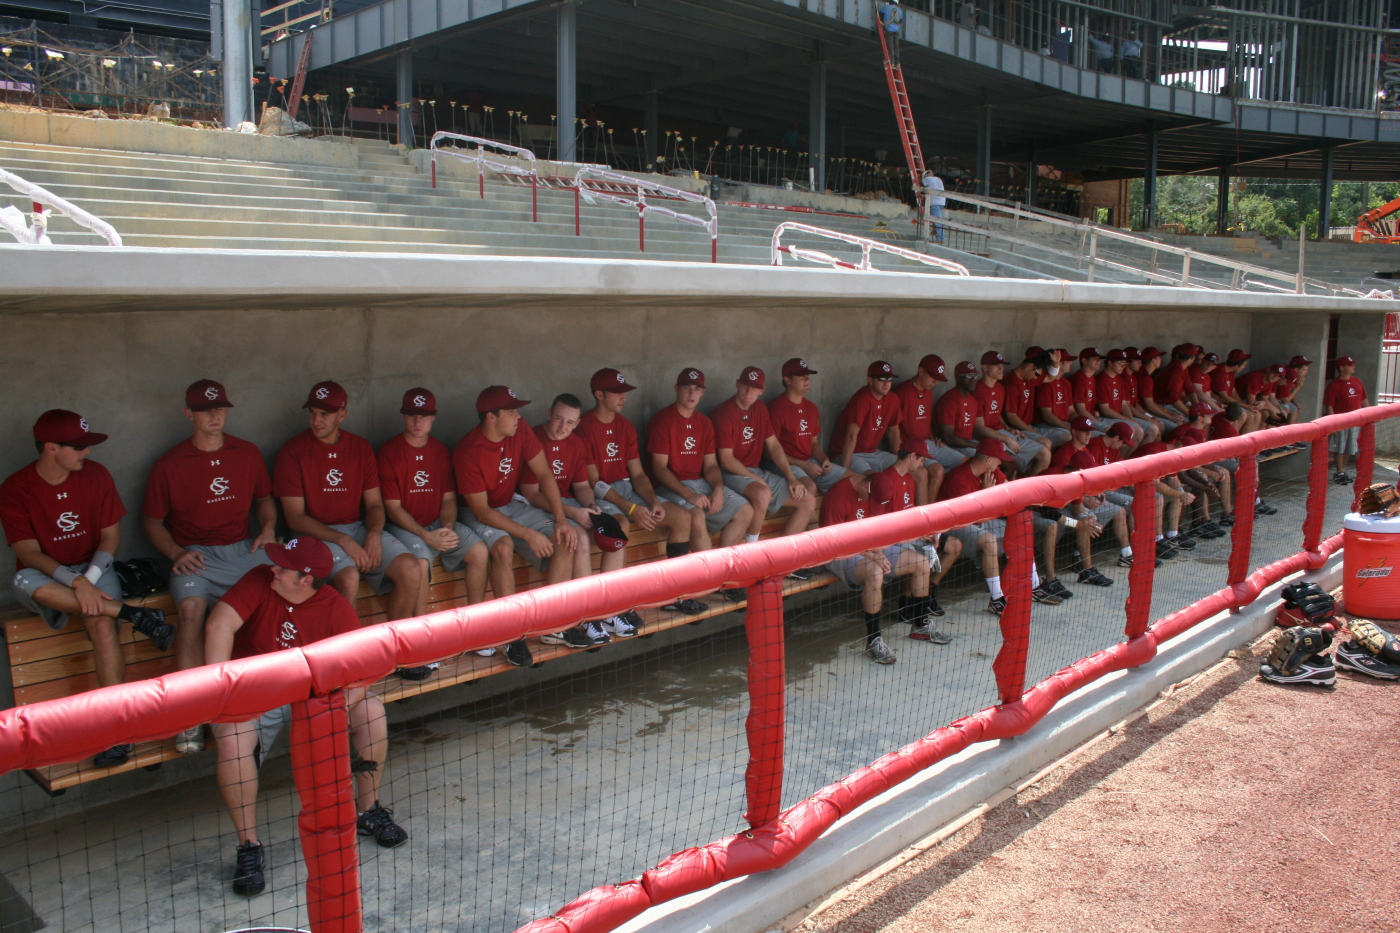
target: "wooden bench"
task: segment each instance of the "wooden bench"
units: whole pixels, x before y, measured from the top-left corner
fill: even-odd
[[[91,646],[81,619],[74,617],[66,628],[55,633],[37,616],[22,609],[2,613],[15,706],[78,694],[97,687]],[[181,757],[172,738],[138,744],[125,764],[106,768],[94,767],[90,759],[25,772],[50,795],[62,794],[67,788],[136,769],[154,770],[166,761]],[[370,689],[388,703],[515,670],[499,652],[489,659],[470,653],[444,662],[435,675],[421,682],[406,681],[392,674]],[[159,651],[146,637],[136,635],[130,626],[122,626],[121,637],[128,681],[153,678],[176,670],[172,653]],[[707,609],[690,615],[655,609],[638,610],[644,621],[639,637],[746,608],[746,600],[732,602],[716,593],[701,599]],[[447,572],[435,560],[430,573],[430,611],[439,611],[467,604],[463,572]],[[638,529],[631,534],[627,551],[627,565],[647,563],[665,558],[665,535]],[[376,595],[363,582],[356,606],[363,624],[386,622],[385,597]],[[542,585],[544,576],[517,555],[514,570],[518,592]],[[586,650],[543,644],[531,638],[529,646],[537,664]],[[786,580],[784,595],[825,587],[837,578],[825,572],[809,581]],[[778,537],[792,510],[786,508],[764,523],[760,538]],[[138,602],[175,614],[175,607],[169,594],[161,593]],[[593,548],[592,567],[597,571],[602,553]]]

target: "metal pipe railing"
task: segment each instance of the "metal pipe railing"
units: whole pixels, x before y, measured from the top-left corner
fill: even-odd
[[[580,197],[591,204],[598,198],[637,208],[639,225],[639,248],[645,252],[645,215],[648,210],[679,221],[704,227],[710,233],[712,262],[717,262],[718,217],[715,202],[708,196],[662,185],[636,177],[589,166],[579,168],[574,180],[576,236],[581,234],[581,222]],[[647,203],[645,194],[648,190],[668,198],[703,204],[709,215],[708,220]],[[619,191],[607,191],[596,186],[588,187],[585,182],[585,176],[632,188],[636,196],[635,200],[627,198]]]
[[[26,226],[22,212],[12,206],[0,209],[0,226],[12,235],[20,243],[35,245],[53,245],[47,234],[49,211],[42,209],[45,205],[69,217],[77,224],[103,237],[109,246],[123,246],[122,239],[111,225],[53,193],[10,172],[0,168],[0,181],[30,198],[33,203],[32,226]]]
[[[794,258],[857,271],[878,271],[871,265],[870,256],[873,249],[918,262],[935,266],[963,277],[971,275],[966,267],[958,263],[862,237],[795,222],[784,222],[776,227],[771,239],[771,257],[773,266],[782,266],[782,254],[786,253]],[[836,240],[861,247],[862,257],[859,263],[852,263],[819,251],[779,244],[782,234],[790,230]]]
[[[479,197],[484,200],[484,180],[486,168],[502,174],[531,178],[532,195],[532,221],[538,221],[538,195],[539,179],[536,154],[531,150],[486,138],[459,134],[447,131],[439,131],[432,136],[429,143],[431,167],[431,186],[437,188],[437,157],[439,152],[463,161],[476,164],[478,168]],[[528,169],[487,158],[486,147],[515,154],[529,163]],[[440,148],[438,144],[444,138],[473,144],[476,148],[465,153],[455,148]]]

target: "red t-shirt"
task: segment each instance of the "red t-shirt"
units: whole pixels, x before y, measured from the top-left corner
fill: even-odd
[[[588,464],[592,464],[598,470],[600,480],[610,484],[630,477],[628,461],[640,459],[639,447],[634,426],[625,417],[618,415],[606,425],[598,419],[594,411],[589,411],[582,416],[574,432],[583,444]]]
[[[1233,394],[1235,390],[1235,373],[1223,366],[1218,366],[1210,375],[1210,388],[1219,395],[1227,397]]]
[[[1070,416],[1072,391],[1068,380],[1063,377],[1059,377],[1045,383],[1039,387],[1036,393],[1037,416],[1034,423],[1042,423],[1043,419],[1039,416],[1039,409],[1044,408],[1051,409],[1052,414],[1061,420],[1067,422]]]
[[[1169,444],[1159,441],[1141,444],[1132,454],[1132,458],[1137,458],[1165,452],[1173,449]]]
[[[919,390],[912,380],[907,380],[894,388],[893,393],[900,400],[901,414],[899,421],[903,435],[916,440],[929,440],[931,435],[931,420],[934,408],[934,397],[933,386],[926,390]]]
[[[1189,437],[1194,437],[1200,442],[1206,442],[1205,433],[1199,428],[1195,427],[1193,423],[1188,421],[1172,430],[1168,436],[1168,440],[1173,441],[1181,441]]]
[[[1248,373],[1240,383],[1241,389],[1243,393],[1259,398],[1275,396],[1277,392],[1278,383],[1267,383],[1269,373],[1266,368]]]
[[[860,498],[849,478],[844,478],[833,485],[823,497],[820,509],[819,527],[825,527],[874,516],[877,512],[870,500]]]
[[[860,425],[853,453],[869,453],[875,451],[891,425],[900,423],[902,412],[899,397],[892,392],[879,399],[875,397],[870,388],[866,385],[855,392],[839,416],[834,430],[831,447],[836,451],[844,451],[844,439],[847,426],[852,423]]]
[[[1092,456],[1095,452],[1087,445],[1082,448],[1076,446],[1072,438],[1070,441],[1062,445],[1053,452],[1050,466],[1046,469],[1046,473],[1063,474],[1071,459],[1080,452],[1089,452]]]
[[[1104,372],[1096,376],[1098,403],[1105,405],[1112,411],[1122,415],[1124,401],[1128,401],[1126,390],[1127,379],[1122,375],[1115,376]]]
[[[110,474],[100,463],[89,459],[81,470],[71,473],[59,486],[52,486],[40,477],[34,462],[13,474],[0,485],[0,521],[10,546],[25,540],[36,540],[44,554],[64,565],[87,564],[97,549],[101,529],[115,524],[126,514]],[[17,571],[26,568],[17,558]]]
[[[377,453],[382,499],[399,501],[404,510],[421,526],[425,527],[440,519],[444,495],[456,490],[450,454],[445,444],[430,435],[424,448],[412,447],[401,433],[382,444]]]
[[[768,404],[769,415],[775,434],[787,457],[799,461],[808,461],[812,459],[812,442],[820,437],[821,427],[819,411],[816,405],[806,398],[794,404],[785,393]]]
[[[983,489],[983,477],[976,476],[971,469],[972,460],[968,460],[948,472],[939,490],[938,501],[945,501]],[[999,467],[993,470],[993,486],[1007,482],[1006,477]]]
[[[1125,369],[1118,377],[1123,398],[1136,407],[1140,405],[1137,373]]]
[[[249,537],[249,515],[255,501],[272,495],[271,479],[260,451],[254,444],[226,434],[223,445],[218,451],[207,452],[197,449],[190,440],[183,441],[162,455],[155,463],[147,480],[142,513],[149,518],[164,520],[175,542],[183,547],[191,545],[220,546],[241,542]]]
[[[1349,413],[1367,405],[1367,397],[1363,384],[1356,376],[1345,379],[1337,378],[1332,380],[1325,389],[1323,400],[1324,406],[1330,406],[1334,414]]]
[[[1186,370],[1179,361],[1174,360],[1158,371],[1155,380],[1153,397],[1158,404],[1165,406],[1179,401],[1184,393],[1188,379]]]
[[[1292,395],[1299,381],[1299,370],[1292,367],[1285,367],[1284,373],[1276,389],[1276,396],[1281,399],[1285,399]]]
[[[1144,400],[1151,399],[1155,400],[1155,383],[1154,376],[1145,370],[1139,370],[1134,376],[1136,397],[1133,403],[1141,405]]]
[[[234,635],[231,659],[247,658],[289,648],[304,647],[332,636],[358,630],[361,626],[358,616],[348,601],[329,585],[322,585],[307,601],[293,605],[272,589],[273,568],[265,565],[252,568],[222,596],[221,601],[234,610],[244,622]]]
[[[1004,428],[1002,414],[1005,409],[1007,392],[1005,386],[998,382],[988,385],[985,380],[979,380],[974,390],[974,396],[979,404],[981,416],[983,420],[984,426],[996,430],[1000,430]]]
[[[965,395],[961,390],[954,388],[944,393],[935,405],[934,422],[940,425],[950,425],[955,435],[964,440],[971,442],[974,434],[975,420],[982,412],[981,405],[976,394]]]
[[[717,449],[731,448],[735,457],[744,466],[751,469],[759,467],[765,451],[765,442],[774,432],[767,407],[761,400],[757,400],[747,411],[740,410],[732,397],[713,409],[711,416],[716,438],[715,445]]]
[[[546,432],[546,424],[533,427],[534,434],[540,443],[560,491],[561,496],[571,496],[574,483],[588,483],[587,453],[582,440],[577,435],[577,429],[561,441],[549,439]],[[540,479],[526,464],[522,464],[519,482],[536,486]]]
[[[273,491],[277,497],[302,497],[305,501],[305,511],[308,516],[327,525],[347,524],[361,521],[363,492],[380,486],[375,451],[365,439],[343,430],[334,446],[319,440],[307,429],[284,444],[275,459]]]
[[[668,456],[667,466],[680,481],[703,479],[704,456],[717,453],[714,426],[709,418],[697,411],[687,417],[682,415],[674,402],[653,416],[648,427],[648,453]]]
[[[1006,390],[1003,411],[1017,416],[1027,427],[1038,422],[1035,400],[1036,390],[1043,380],[1043,377],[1035,377],[1030,380],[1024,380],[1012,371],[1005,376],[1003,383]]]
[[[1210,426],[1210,440],[1215,440],[1240,436],[1239,430],[1226,418],[1225,412],[1217,413],[1212,419]]]
[[[1213,386],[1213,381],[1212,377],[1215,370],[1208,374],[1203,371],[1199,363],[1191,365],[1187,372],[1189,381],[1196,391],[1201,392],[1207,392],[1211,390]],[[1221,367],[1216,366],[1217,370]]]
[[[1084,410],[1092,417],[1097,417],[1097,408],[1098,396],[1096,378],[1088,375],[1081,367],[1069,379],[1073,395],[1073,403],[1084,405]]]
[[[901,476],[895,468],[892,466],[883,471],[893,482],[894,493],[889,509],[890,513],[902,511],[912,508],[916,504],[915,495],[915,482],[912,475]]]
[[[463,495],[486,493],[488,506],[497,510],[510,502],[522,480],[522,472],[529,460],[543,451],[534,432],[522,422],[516,433],[497,442],[492,442],[487,439],[481,426],[476,427],[459,441],[452,454],[457,490]]]
[[[1123,456],[1123,448],[1110,448],[1102,437],[1092,437],[1086,448],[1094,459],[1097,465],[1104,466],[1120,461]]]

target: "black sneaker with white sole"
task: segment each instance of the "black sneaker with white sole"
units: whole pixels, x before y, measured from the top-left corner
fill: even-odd
[[[1262,500],[1255,505],[1255,513],[1258,515],[1274,515],[1279,511]]]
[[[133,607],[130,613],[130,620],[134,630],[146,636],[159,651],[166,651],[172,646],[177,629],[165,621],[166,617],[164,611],[145,607]]]
[[[1046,584],[1044,582],[1032,590],[1032,598],[1034,602],[1051,605],[1059,605],[1063,600],[1059,595],[1052,592],[1048,589]]]
[[[575,649],[584,649],[594,647],[596,642],[584,631],[582,625],[559,632],[547,634],[540,636],[540,642],[549,645],[563,645]]]
[[[413,682],[420,682],[429,678],[440,666],[440,664],[432,664],[409,668],[399,668],[396,672],[401,679]]]
[[[615,638],[629,638],[637,635],[637,627],[623,615],[617,615],[603,620],[600,624],[609,635]]]
[[[663,610],[673,612],[688,614],[693,614],[705,611],[709,608],[704,602],[691,598],[682,598],[661,607]]]
[[[1235,518],[1233,513],[1231,513],[1222,517],[1219,521],[1218,525],[1225,528],[1233,527],[1235,523]]]
[[[987,608],[988,612],[999,617],[1004,611],[1007,605],[1007,599],[1003,596],[990,599]]]
[[[382,807],[377,800],[370,809],[360,814],[357,820],[357,833],[362,836],[372,836],[382,848],[395,848],[408,840],[408,833],[392,820],[392,810]]]
[[[1105,576],[1096,568],[1091,567],[1081,571],[1078,576],[1078,582],[1084,584],[1105,587],[1114,585],[1115,581]]]
[[[1175,559],[1177,555],[1177,550],[1169,541],[1174,539],[1164,539],[1157,542],[1155,548],[1157,559],[1164,561]]]
[[[241,844],[237,847],[235,869],[232,885],[234,892],[246,896],[251,896],[261,893],[265,888],[265,864],[263,847],[260,843],[251,842]]]
[[[1323,686],[1334,686],[1336,679],[1335,666],[1330,656],[1320,654],[1311,656],[1304,660],[1292,674],[1281,674],[1267,663],[1261,664],[1260,675],[1263,679],[1280,684],[1309,684]]]
[[[1074,597],[1073,592],[1068,589],[1058,577],[1043,582],[1046,589],[1058,596],[1063,600],[1067,600]]]
[[[1400,666],[1386,661],[1367,652],[1351,640],[1338,645],[1335,654],[1335,664],[1338,669],[1349,670],[1386,680],[1400,680]]]
[[[94,756],[93,763],[95,767],[112,767],[125,764],[128,760],[135,747],[131,744],[118,744]]]
[[[1168,543],[1170,547],[1176,550],[1186,551],[1193,550],[1197,547],[1196,541],[1192,538],[1180,536],[1180,534],[1163,540]]]
[[[533,663],[533,656],[524,640],[517,640],[506,645],[504,653],[506,661],[515,667],[530,667]]]
[[[596,620],[586,622],[580,627],[584,633],[592,642],[594,646],[597,646],[610,643],[611,639],[610,635],[605,629],[602,622]]]

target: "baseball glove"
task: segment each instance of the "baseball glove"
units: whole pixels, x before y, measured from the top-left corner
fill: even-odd
[[[1266,662],[1267,666],[1279,675],[1289,675],[1295,673],[1307,659],[1326,650],[1332,643],[1332,636],[1318,627],[1296,626],[1284,630],[1277,638]]]
[[[1285,628],[1297,625],[1320,626],[1332,620],[1335,612],[1335,599],[1315,583],[1295,583],[1282,590],[1283,603],[1276,616],[1276,624]]]
[[[1370,620],[1352,618],[1346,625],[1356,644],[1369,654],[1392,664],[1400,664],[1400,638],[1382,629]]]
[[[1357,501],[1356,511],[1360,514],[1371,514],[1382,513],[1389,518],[1400,513],[1400,494],[1396,487],[1383,483],[1377,483],[1371,485],[1362,491]]]

